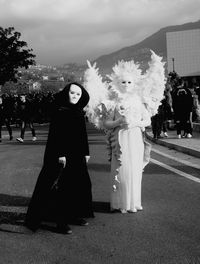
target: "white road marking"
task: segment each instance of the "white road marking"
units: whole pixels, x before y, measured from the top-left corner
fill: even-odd
[[[156,160],[151,158],[151,162],[157,164],[157,165],[162,167],[177,174],[186,178],[190,180],[194,181],[198,183],[200,183],[200,179],[195,177],[191,175],[181,171],[170,166]]]
[[[200,165],[192,163],[192,162],[186,160],[182,160],[174,156],[169,155],[158,150],[152,148],[152,151],[158,154],[168,158],[186,165],[197,169],[200,169]]]

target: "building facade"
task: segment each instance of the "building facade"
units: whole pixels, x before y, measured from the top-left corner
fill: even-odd
[[[200,29],[193,29],[195,30],[190,30],[171,32],[167,32],[166,34],[167,46],[167,61],[168,73],[174,71],[180,76],[183,77],[195,77],[200,76]]]

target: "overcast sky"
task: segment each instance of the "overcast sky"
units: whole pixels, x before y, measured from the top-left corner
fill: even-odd
[[[100,0],[0,0],[0,26],[4,28],[12,26],[23,35],[20,38],[28,43],[28,47],[33,49],[33,52],[36,56],[36,62],[42,64],[59,65],[72,62],[81,63],[85,63],[87,59],[92,60],[102,55],[108,54],[124,47],[134,45],[164,27],[172,25],[177,25],[189,22],[195,22],[200,19],[200,0]]]

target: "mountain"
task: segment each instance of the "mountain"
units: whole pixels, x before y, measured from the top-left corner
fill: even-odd
[[[117,51],[110,54],[101,56],[93,61],[97,63],[97,66],[102,74],[110,73],[115,63],[120,60],[126,60],[126,61],[134,59],[134,61],[139,62],[144,71],[148,66],[148,62],[150,59],[150,48],[157,54],[163,57],[163,60],[166,61],[167,59],[166,35],[167,32],[181,31],[186,30],[196,29],[200,29],[200,20],[196,21],[198,22],[193,22],[187,23],[180,25],[169,26],[161,29],[157,32],[138,43],[134,45],[127,47],[121,49]]]

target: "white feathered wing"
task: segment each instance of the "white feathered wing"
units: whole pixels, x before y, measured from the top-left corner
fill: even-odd
[[[161,61],[162,59],[163,58],[157,55],[152,51],[151,52],[151,60],[149,63],[149,68],[143,76],[143,77],[140,84],[142,88],[142,95],[144,103],[146,104],[151,116],[155,115],[161,102],[164,97],[165,84],[166,82],[164,65],[165,63]]]
[[[92,66],[89,61],[87,61],[88,67],[84,74],[84,86],[89,94],[90,95],[90,99],[88,104],[85,110],[86,110],[86,114],[90,122],[94,124],[97,128],[102,129],[103,129],[102,120],[104,115],[107,108],[109,108],[110,101],[108,99],[108,84],[105,82],[103,82],[102,77],[99,73],[99,69],[95,67],[97,66],[95,62]]]

